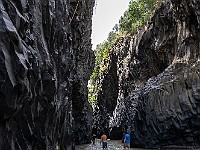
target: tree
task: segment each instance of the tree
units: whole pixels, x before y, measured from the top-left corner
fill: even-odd
[[[152,11],[153,11],[154,7],[156,4],[157,0],[139,0],[135,1],[133,0],[129,3],[129,7],[128,9],[121,18],[119,22],[119,28],[120,32],[124,32],[126,31],[130,33],[134,33],[138,28],[146,23],[149,18]]]

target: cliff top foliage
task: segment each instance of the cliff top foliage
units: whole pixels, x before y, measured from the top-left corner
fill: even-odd
[[[109,51],[114,44],[118,38],[128,35],[132,35],[136,32],[138,28],[145,25],[150,18],[150,17],[152,13],[155,9],[158,3],[164,0],[130,0],[128,10],[126,10],[121,18],[120,17],[119,23],[114,26],[111,32],[109,32],[108,37],[104,42],[97,45],[95,51],[94,49],[96,59],[95,63],[95,67],[92,74],[90,79],[89,90],[88,99],[91,104],[95,104],[96,102],[97,97],[96,97],[98,92],[101,87],[98,86],[100,86],[100,82],[103,75],[108,67]]]

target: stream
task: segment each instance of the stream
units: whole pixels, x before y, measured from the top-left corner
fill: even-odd
[[[97,141],[96,139],[96,143],[95,145],[91,144],[76,145],[76,150],[100,150],[102,149],[101,146],[99,138]],[[108,140],[108,150],[123,150],[123,146],[120,140]],[[134,148],[134,150],[143,150],[145,149],[135,148]],[[133,148],[130,149],[133,150],[133,149]]]

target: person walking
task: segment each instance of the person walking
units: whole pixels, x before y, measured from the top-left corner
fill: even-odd
[[[125,150],[127,146],[128,150],[130,150],[130,141],[131,137],[130,139],[130,134],[128,134],[127,131],[124,137],[124,150]]]
[[[107,137],[104,131],[101,137],[102,147],[102,148],[107,150]]]
[[[124,145],[125,134],[126,134],[123,130],[122,142]]]
[[[92,136],[92,141],[93,145],[95,145],[96,135],[94,133]]]

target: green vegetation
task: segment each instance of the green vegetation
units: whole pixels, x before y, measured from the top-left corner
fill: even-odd
[[[141,26],[145,25],[159,0],[133,0],[129,2],[129,7],[127,11],[125,11],[124,15],[120,18],[119,23],[114,26],[112,31],[108,34],[108,36],[107,40],[102,43],[98,44],[95,50],[94,50],[96,58],[95,65],[95,67],[92,74],[90,79],[89,90],[88,98],[90,103],[93,104],[95,103],[97,98],[96,96],[98,92],[100,87],[98,87],[99,81],[102,77],[102,76],[107,69],[108,68],[109,50],[113,45],[118,38],[122,35],[129,34],[134,34],[137,29]]]
[[[148,20],[151,14],[154,9],[157,2],[156,0],[139,0],[135,1],[131,1],[128,9],[121,18],[119,22],[119,28],[121,32],[123,32],[134,33],[139,27],[144,25]]]
[[[95,58],[96,56],[95,63],[95,67],[90,78],[89,91],[88,98],[90,103],[95,103],[96,101],[96,95],[99,89],[98,84],[99,80],[103,75],[103,74],[106,70],[108,68],[109,50],[115,42],[117,35],[117,34],[114,30],[109,33],[107,41],[104,41],[104,42],[97,45],[95,51]]]

